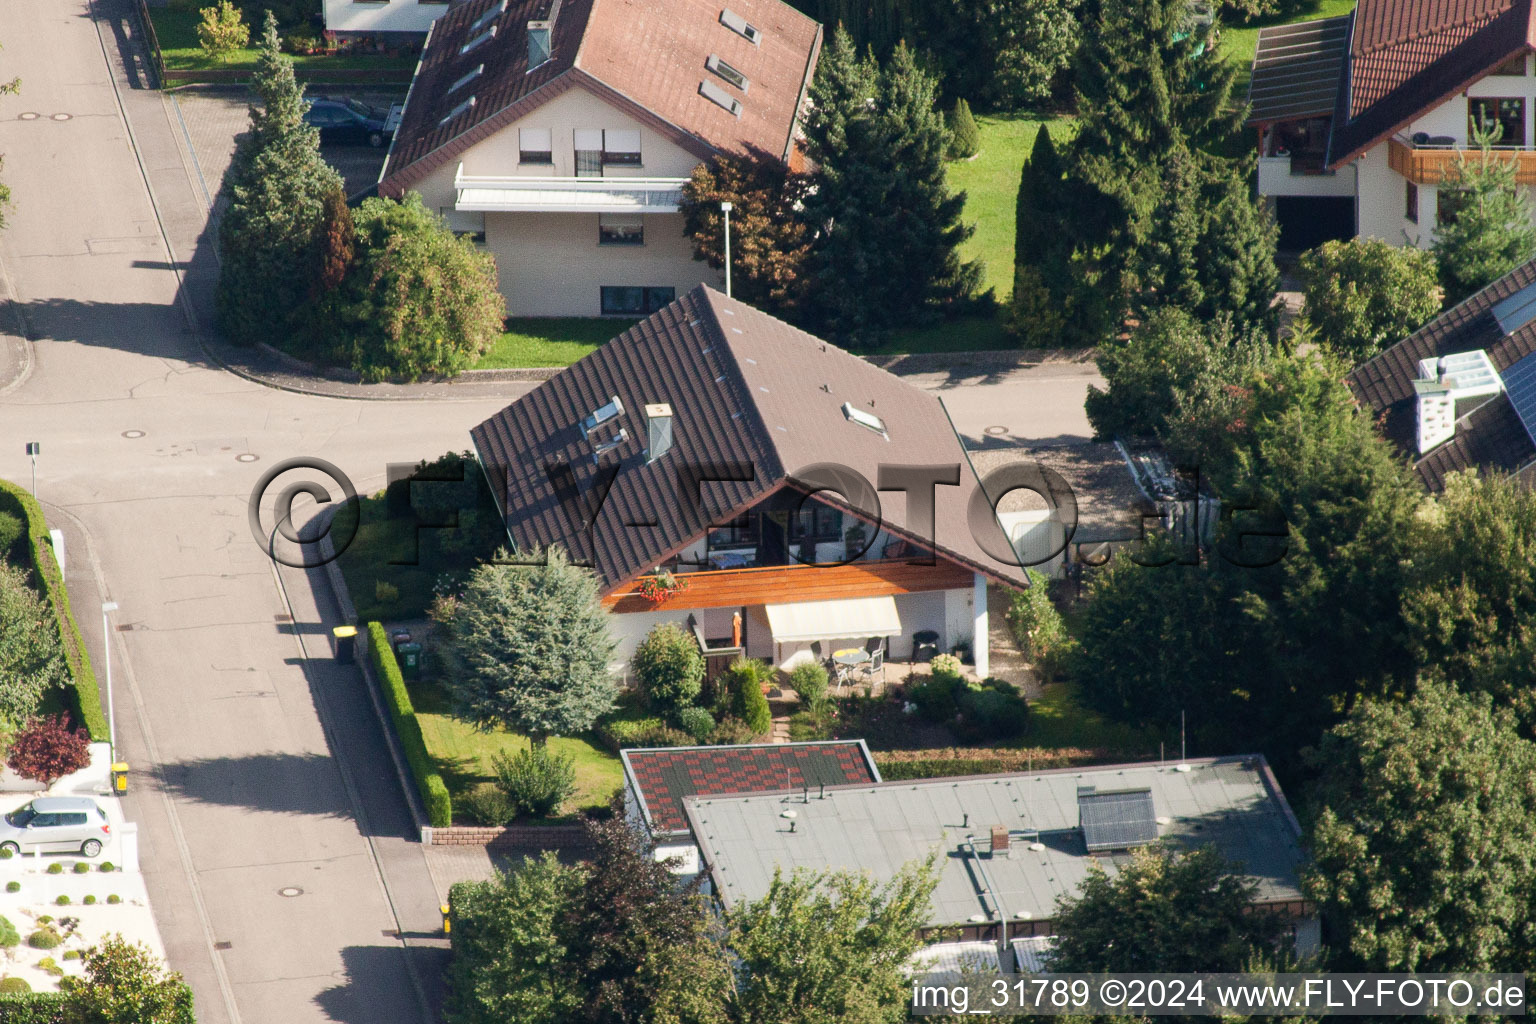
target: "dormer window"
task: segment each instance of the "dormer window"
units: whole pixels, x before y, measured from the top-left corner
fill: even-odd
[[[728,8],[723,10],[719,19],[721,24],[756,45],[760,45],[761,35],[760,30],[749,24],[743,16]]]
[[[493,25],[484,31],[474,36],[461,47],[460,54],[465,54],[493,38],[496,33],[496,26]]]
[[[699,92],[707,99],[723,108],[733,115],[740,117],[742,107],[741,102],[731,96],[719,85],[710,81],[703,81],[699,87]]]
[[[476,100],[474,96],[472,96],[457,105],[447,114],[440,120],[439,125],[446,125],[462,114],[470,110],[474,107]]]
[[[736,88],[745,93],[748,89],[748,81],[745,75],[740,71],[724,61],[717,55],[712,54],[707,58],[706,67],[717,75]]]
[[[485,65],[481,64],[467,74],[455,81],[448,91],[450,93],[454,92],[474,81],[483,71]]]

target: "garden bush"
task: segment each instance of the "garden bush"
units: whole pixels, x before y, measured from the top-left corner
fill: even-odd
[[[967,101],[963,98],[957,99],[946,118],[951,137],[947,155],[949,159],[967,159],[977,154],[980,146],[979,130]]]
[[[828,713],[819,714],[810,710],[795,712],[788,721],[789,737],[792,742],[806,742],[830,739],[832,734],[831,717]]]
[[[803,708],[812,709],[826,700],[830,680],[825,667],[818,662],[810,661],[796,666],[790,673],[789,685],[799,697]]]
[[[658,717],[649,716],[641,718],[617,719],[599,724],[596,728],[597,737],[615,754],[624,749],[651,747],[670,747],[691,745],[694,741],[689,734],[671,726]]]
[[[23,978],[11,976],[0,978],[0,994],[9,995],[28,993],[32,991],[30,984]],[[0,1008],[0,1020],[10,1020],[9,1015],[5,1013],[3,1008]]]
[[[56,930],[46,926],[32,932],[27,939],[27,943],[31,948],[46,950],[55,948],[61,944],[62,938]]]
[[[1073,748],[1057,748],[1047,749],[943,748],[933,749],[876,752],[875,759],[882,777],[888,781],[976,775],[1026,772],[1100,764],[1116,759],[1110,751]]]
[[[446,785],[427,751],[418,721],[396,659],[382,624],[371,620],[367,625],[369,650],[385,702],[388,708],[407,761],[421,794],[430,824],[435,827],[448,827],[452,822],[452,801]]]
[[[680,710],[677,715],[679,726],[697,743],[703,743],[716,727],[714,716],[706,709],[701,707],[687,707]]]
[[[20,891],[21,887],[21,883],[18,881],[11,881],[6,884],[6,891],[9,893],[15,893]]]
[[[712,745],[734,745],[750,743],[760,739],[760,735],[754,732],[749,725],[737,718],[727,716],[720,719],[706,741]]]
[[[555,813],[576,792],[576,775],[574,758],[567,754],[554,754],[545,746],[532,746],[508,756],[504,751],[494,756],[493,763],[500,787],[509,800],[516,816],[548,817]]]
[[[43,957],[37,962],[36,966],[48,974],[56,977],[62,976],[64,972],[61,966],[51,957]]]
[[[112,894],[107,897],[106,902],[110,905],[116,905],[121,903],[122,901],[120,896],[116,894]]]
[[[11,948],[20,944],[21,940],[19,933],[14,924],[6,917],[0,914],[0,948]]]
[[[81,950],[70,949],[63,952],[62,957],[63,960],[73,960],[81,958]]]
[[[104,861],[99,865],[98,870],[104,873],[108,873],[113,871],[116,867],[109,861]]]
[[[37,920],[38,924],[43,925],[51,924],[54,920],[52,916],[44,914],[38,917]]]
[[[52,874],[61,874],[65,871],[62,863],[57,861],[50,864],[47,868],[45,873]]]
[[[771,710],[762,688],[764,683],[772,677],[772,669],[765,663],[757,659],[737,658],[723,674],[729,678],[734,714],[758,737],[767,735],[772,729]]]
[[[77,874],[83,874],[91,872],[91,866],[88,862],[75,862],[73,866],[73,872]]]
[[[944,724],[953,721],[959,711],[958,697],[965,684],[958,674],[942,673],[938,671],[936,657],[934,674],[907,687],[906,698],[916,707],[918,715],[926,721],[937,724]]]
[[[939,653],[932,658],[930,666],[931,673],[935,676],[951,677],[955,679],[961,678],[963,674],[961,659],[952,654]]]
[[[25,535],[25,525],[21,518],[9,512],[0,511],[0,557],[5,557],[9,560],[20,561],[15,556],[19,540]]]
[[[56,899],[56,904],[60,906],[67,906],[72,902],[71,897],[66,894],[60,894]]]
[[[964,687],[957,694],[959,718],[954,727],[957,737],[963,741],[1015,739],[1025,734],[1029,720],[1029,708],[1027,700],[1007,681],[989,679],[979,687]]]
[[[1049,595],[1047,578],[1033,569],[1027,569],[1030,587],[1012,595],[1007,621],[1018,648],[1036,667],[1042,682],[1049,682],[1064,663],[1071,649],[1072,641],[1062,617]]]
[[[87,894],[89,895],[84,896],[82,902],[86,905],[93,905],[98,901],[94,895]]]
[[[510,799],[497,783],[482,783],[462,796],[456,803],[461,814],[476,825],[487,826],[504,826],[514,817],[516,812]]]
[[[650,706],[667,715],[674,715],[693,704],[699,698],[705,670],[704,660],[695,639],[676,624],[662,623],[653,628],[636,649],[631,663],[641,690]]]
[[[5,849],[0,849],[0,859],[9,859],[16,855],[13,850],[7,848]]]

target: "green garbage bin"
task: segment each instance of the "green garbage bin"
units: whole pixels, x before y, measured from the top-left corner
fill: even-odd
[[[399,645],[398,652],[401,671],[405,678],[414,679],[419,678],[422,648],[421,643],[410,642]]]
[[[333,629],[333,635],[335,643],[335,659],[338,664],[352,664],[355,659],[357,629],[353,626],[340,626]]]

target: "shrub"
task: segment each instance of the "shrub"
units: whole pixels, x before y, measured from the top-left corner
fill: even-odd
[[[687,734],[670,727],[660,717],[646,716],[647,717],[616,719],[601,723],[596,728],[597,737],[613,752],[617,753],[623,749],[642,747],[659,747],[688,745],[691,741]]]
[[[825,667],[818,662],[810,661],[796,666],[790,673],[789,684],[799,697],[803,707],[809,710],[822,703],[826,698],[829,686],[829,678]]]
[[[876,761],[883,778],[889,781],[974,775],[1027,772],[1098,764],[1121,759],[1112,751],[1069,748],[1029,749],[947,748],[904,751],[885,751],[876,754]]]
[[[831,718],[826,715],[818,715],[810,710],[796,712],[789,720],[789,737],[792,742],[803,742],[823,740],[831,738]]]
[[[81,951],[74,949],[64,950],[62,954],[62,959],[67,960],[81,959]]]
[[[28,993],[32,991],[31,987],[25,979],[12,976],[0,977],[0,994],[9,995]]]
[[[228,0],[220,0],[216,6],[200,9],[200,21],[196,29],[199,45],[206,57],[226,61],[229,56],[247,45],[250,34],[249,27],[244,23],[241,10]]]
[[[7,848],[5,849],[0,849],[0,859],[9,859],[16,855],[13,850]]]
[[[946,118],[951,137],[947,153],[949,160],[966,159],[978,154],[980,141],[979,131],[966,99],[957,99]]]
[[[762,689],[763,683],[772,676],[772,669],[762,661],[755,659],[737,658],[723,674],[729,679],[728,693],[732,694],[733,713],[758,737],[768,734],[772,727],[771,710]]]
[[[6,884],[6,891],[9,893],[15,893],[20,891],[21,887],[21,883],[18,881],[11,881]]]
[[[45,950],[55,948],[61,944],[62,938],[56,930],[46,926],[32,932],[27,939],[27,944],[32,948]]]
[[[956,680],[963,676],[961,659],[952,654],[940,653],[933,657],[930,667],[933,676],[951,677]]]
[[[955,728],[958,737],[964,740],[1002,740],[1016,738],[1025,734],[1029,720],[1029,708],[1026,699],[1007,682],[988,680],[1002,685],[987,685],[961,688],[958,695],[959,720]]]
[[[0,511],[0,556],[8,556],[12,554],[20,539],[25,534],[25,525],[21,518],[9,512]]]
[[[460,797],[457,804],[460,811],[469,821],[482,826],[504,826],[514,817],[516,812],[509,798],[496,783],[482,783]]]
[[[933,675],[908,687],[906,694],[908,700],[916,706],[917,712],[924,720],[937,724],[950,723],[959,712],[958,698],[960,690],[965,686],[960,676],[935,671]]]
[[[1061,615],[1049,596],[1047,578],[1030,568],[1027,572],[1030,586],[1013,594],[1007,616],[1011,632],[1020,651],[1037,667],[1042,682],[1048,682],[1062,663],[1072,641]]]
[[[382,580],[375,580],[375,602],[382,605],[392,604],[399,599],[399,591],[398,586]]]
[[[88,862],[75,862],[73,869],[74,873],[79,874],[89,873],[91,870],[91,866]]]
[[[569,755],[554,754],[545,746],[531,746],[510,756],[500,752],[492,759],[499,785],[511,803],[516,815],[547,817],[557,812],[563,803],[576,792],[575,759]]]
[[[701,707],[687,707],[680,710],[677,716],[679,725],[696,743],[703,743],[716,727],[714,716],[706,709]]]
[[[754,732],[749,725],[739,719],[727,716],[718,721],[715,728],[706,741],[712,745],[733,745],[750,743],[760,738],[760,735]]]
[[[70,897],[66,894],[60,894],[56,899],[56,904],[60,906],[67,906],[72,902]]]
[[[82,903],[86,905],[93,905],[97,902],[97,898],[93,895],[89,894],[83,897]]]
[[[55,919],[50,915],[43,914],[37,918],[37,922],[41,925],[46,925],[52,923]]]
[[[419,723],[394,654],[382,625],[374,620],[367,624],[369,650],[382,692],[407,761],[421,794],[430,824],[435,827],[448,827],[452,822],[452,801],[446,785],[427,752]]]
[[[0,914],[0,948],[11,948],[20,944],[21,939],[18,931],[13,923],[6,917]]]
[[[674,623],[662,623],[652,629],[637,648],[631,662],[641,691],[651,706],[665,714],[674,714],[693,704],[699,698],[705,670],[704,659],[694,638]]]
[[[31,720],[13,736],[6,760],[7,766],[24,778],[41,782],[45,789],[59,779],[88,766],[90,737],[85,728],[72,729],[63,715],[54,715]]]
[[[60,862],[53,862],[47,867],[46,872],[49,874],[62,874],[64,870],[63,864]]]
[[[98,870],[104,873],[108,873],[115,870],[115,866],[109,861],[104,861],[99,865]]]
[[[1358,238],[1347,241],[1330,241],[1301,255],[1299,262],[1304,297],[1303,314],[1322,344],[1359,364],[1410,334],[1440,312],[1440,295],[1436,255],[1413,246],[1394,246],[1377,239]]]
[[[122,901],[120,896],[116,894],[110,894],[106,900],[107,904],[112,905],[120,904]]]
[[[62,976],[64,972],[61,966],[51,957],[43,957],[35,965],[46,973],[56,977]]]

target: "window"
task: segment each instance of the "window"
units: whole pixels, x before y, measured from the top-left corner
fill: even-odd
[[[59,815],[62,819],[62,824],[70,826],[80,826],[86,824],[86,814],[83,812],[70,812]]]
[[[605,130],[603,134],[602,159],[603,164],[631,165],[636,166],[641,164],[640,130]]]
[[[756,547],[759,537],[759,515],[752,513],[745,513],[739,517],[711,531],[708,536],[708,548],[714,550],[735,547]]]
[[[1469,136],[1480,130],[1494,133],[1494,144],[1503,147],[1524,147],[1526,138],[1525,125],[1525,102],[1523,98],[1474,98],[1469,100]]]
[[[532,71],[550,60],[552,55],[551,30],[549,23],[536,23],[530,22],[528,26],[528,70]]]
[[[711,54],[706,61],[706,67],[730,84],[744,92],[748,91],[748,81],[743,73],[721,59],[717,55]]]
[[[482,64],[455,81],[448,91],[451,93],[456,91],[473,81],[483,72],[484,65]]]
[[[446,125],[460,115],[470,110],[474,107],[476,100],[474,96],[470,96],[469,98],[458,104],[443,117],[438,124],[442,125]]]
[[[1491,72],[1489,76],[1512,77],[1522,77],[1526,75],[1526,55],[1522,53],[1503,64]]]
[[[603,315],[644,316],[656,312],[673,301],[675,297],[675,288],[666,287],[601,286],[600,291],[600,310]]]
[[[700,94],[739,118],[742,108],[741,102],[729,95],[722,87],[711,81],[702,81],[699,87]]]
[[[496,28],[493,24],[491,27],[473,37],[460,48],[460,55],[465,54],[493,38],[496,33]]]
[[[824,542],[836,541],[842,539],[842,512],[832,507],[813,500],[806,502],[797,513],[789,521],[791,541],[810,540]]]
[[[1413,182],[1409,180],[1406,184],[1405,199],[1405,217],[1408,221],[1417,224],[1419,219],[1418,196],[1418,186]]]
[[[882,419],[874,414],[845,402],[841,407],[846,419],[881,435],[886,437],[886,428]]]
[[[761,32],[756,28],[748,23],[743,16],[727,8],[722,11],[719,19],[722,25],[745,38],[756,45],[760,44],[761,38]]]
[[[577,177],[587,177],[602,176],[603,150],[604,142],[602,129],[575,129],[574,134],[575,168]]]
[[[550,129],[526,128],[519,128],[519,159],[522,164],[552,164],[552,148],[551,133]]]
[[[643,217],[636,214],[599,214],[599,245],[644,245]]]
[[[506,0],[501,1],[484,13],[472,23],[465,35],[472,37],[492,23],[506,8]]]

